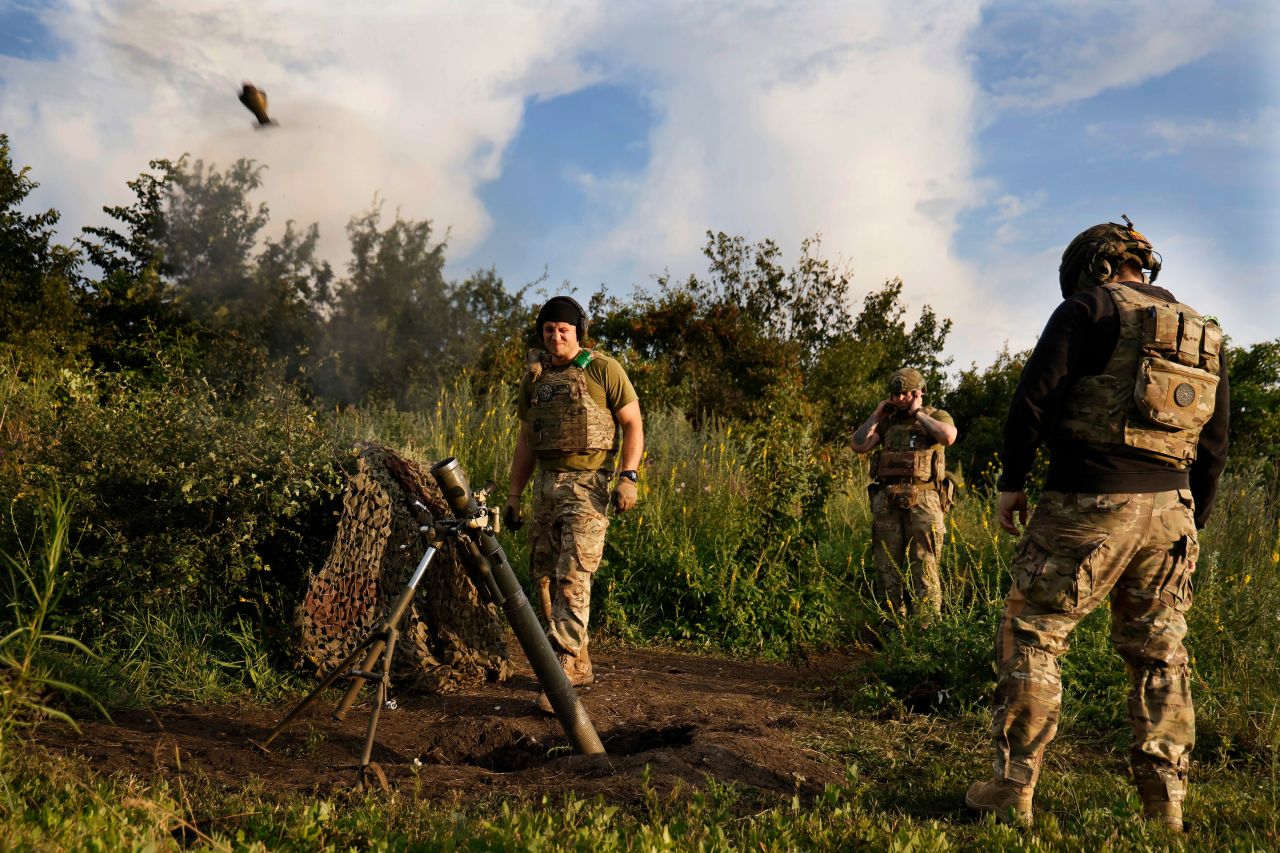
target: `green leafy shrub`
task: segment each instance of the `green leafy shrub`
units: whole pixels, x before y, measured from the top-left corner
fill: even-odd
[[[989,701],[995,684],[993,643],[1001,611],[990,604],[978,613],[950,610],[927,627],[912,623],[889,627],[882,632],[882,644],[856,671],[855,678],[867,679],[888,689],[889,693],[908,710],[916,712],[953,712]],[[871,710],[867,699],[884,694],[859,689],[855,706],[862,710]]]
[[[33,495],[55,488],[77,493],[82,522],[73,547],[78,570],[67,579],[62,610],[67,621],[97,632],[127,606],[142,609],[189,600],[215,609],[248,608],[271,624],[287,625],[307,572],[322,560],[332,536],[334,501],[341,484],[340,449],[289,387],[267,382],[251,392],[240,394],[160,360],[160,376],[72,369],[24,374],[12,363],[0,364],[0,384],[11,425],[3,450],[8,464],[0,467],[0,492],[17,517],[33,513]]]

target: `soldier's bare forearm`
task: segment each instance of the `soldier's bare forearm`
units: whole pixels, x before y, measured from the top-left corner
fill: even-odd
[[[638,401],[633,401],[615,412],[615,418],[622,433],[622,445],[619,457],[619,470],[638,470],[643,458],[644,446],[644,435],[643,422]]]
[[[532,475],[536,462],[534,454],[528,443],[526,431],[526,427],[522,424],[520,433],[515,448],[510,471],[508,497],[521,495]]]
[[[619,459],[618,470],[638,470],[643,457],[644,443],[643,427],[637,423],[629,427],[623,426],[623,444]]]
[[[922,429],[935,441],[947,446],[951,445],[955,440],[958,434],[955,426],[933,418],[921,410],[917,410],[915,416]]]
[[[855,433],[852,440],[852,446],[855,451],[862,452],[858,449],[866,447],[872,440],[880,420],[878,408],[858,429]]]

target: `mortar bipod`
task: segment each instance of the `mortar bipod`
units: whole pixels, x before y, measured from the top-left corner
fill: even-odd
[[[331,670],[317,686],[288,712],[263,741],[249,740],[253,745],[269,754],[270,745],[301,711],[313,703],[324,690],[341,678],[350,678],[351,683],[332,716],[339,721],[344,720],[366,680],[375,682],[376,688],[360,762],[357,768],[358,782],[365,784],[370,769],[375,773],[381,786],[385,789],[389,787],[383,770],[370,760],[380,713],[386,703],[396,642],[399,636],[398,625],[431,561],[438,551],[433,543],[427,549],[407,584],[382,622],[359,642],[343,661]],[[373,671],[380,658],[382,663],[379,671]],[[358,667],[352,665],[363,655],[363,660]],[[423,533],[433,529],[428,526],[422,526]]]

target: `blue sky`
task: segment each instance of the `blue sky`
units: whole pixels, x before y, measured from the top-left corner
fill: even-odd
[[[129,199],[125,183],[156,157],[191,156],[222,165],[247,156],[269,165],[263,196],[276,224],[319,222],[325,254],[343,264],[346,219],[380,200],[386,214],[432,220],[450,239],[450,275],[492,266],[514,287],[545,277],[544,288],[626,293],[667,270],[677,277],[704,270],[700,249],[708,229],[776,240],[793,259],[803,238],[821,233],[823,254],[853,269],[858,294],[901,275],[912,312],[927,303],[956,322],[949,348],[959,366],[988,363],[1006,340],[1014,350],[1030,346],[1057,298],[1056,265],[1063,246],[1080,229],[1127,213],[1165,255],[1161,282],[1201,309],[1218,315],[1237,342],[1280,337],[1280,117],[1279,14],[1274,3],[1131,0],[1127,4],[946,0],[866,0],[840,3],[510,2],[467,4],[387,0],[373,11],[335,7],[321,14],[303,0],[249,3],[224,0],[0,0],[0,129],[10,135],[14,156],[41,184],[32,205],[62,210],[64,239],[103,219],[100,207]],[[281,128],[257,133],[233,96],[243,78],[267,90]]]
[[[479,187],[479,197],[495,222],[486,239],[468,253],[474,265],[491,265],[506,273],[515,288],[547,275],[546,287],[561,285],[580,240],[589,238],[603,217],[609,218],[608,200],[600,198],[596,187],[614,182],[639,179],[649,160],[648,135],[656,119],[640,91],[614,83],[601,83],[548,99],[527,98],[518,134],[503,154],[500,174]],[[593,280],[585,273],[586,278],[574,277],[577,284],[587,289],[606,282]],[[553,269],[562,271],[559,278],[551,278]]]

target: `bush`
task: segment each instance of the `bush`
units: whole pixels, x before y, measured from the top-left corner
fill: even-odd
[[[63,603],[65,621],[90,631],[100,631],[127,605],[137,609],[191,599],[216,609],[247,609],[271,624],[287,625],[308,570],[322,560],[331,536],[333,502],[341,485],[340,450],[289,388],[272,382],[241,397],[159,359],[164,370],[159,377],[76,369],[24,373],[13,363],[0,363],[0,391],[9,419],[0,474],[0,492],[18,519],[33,515],[33,495],[57,488],[77,495],[82,527],[72,545],[78,570],[67,581]]]

